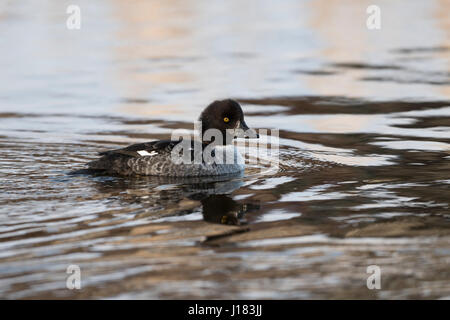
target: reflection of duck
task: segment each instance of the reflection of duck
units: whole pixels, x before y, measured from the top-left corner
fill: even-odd
[[[199,177],[174,177],[152,176],[118,177],[112,177],[112,178],[100,176],[96,178],[99,191],[104,192],[110,192],[114,190],[121,191],[126,190],[129,194],[139,190],[139,194],[151,195],[155,197],[166,195],[170,197],[169,201],[176,202],[183,198],[187,198],[200,200],[210,195],[221,194],[229,194],[240,188],[243,184],[243,171],[238,173],[219,176]]]
[[[200,204],[203,208],[203,216],[205,221],[216,223],[238,225],[242,223],[243,214],[258,207],[251,204],[241,204],[233,200],[229,195],[243,185],[243,173],[241,172],[233,175],[204,177],[175,177],[141,176],[124,178],[120,177],[107,177],[101,176],[93,178],[89,175],[85,177],[95,180],[95,185],[99,192],[109,197],[113,194],[121,201],[126,202],[128,207],[132,204],[137,204],[144,209],[143,214],[141,209],[137,209],[138,213],[157,218],[189,214],[197,211]]]
[[[236,148],[230,144],[235,137],[258,138],[257,133],[253,130],[249,129],[244,120],[244,115],[240,105],[236,101],[228,99],[211,103],[200,115],[200,119],[202,126],[201,141],[187,140],[166,140],[135,144],[121,149],[102,152],[100,159],[88,163],[89,169],[113,174],[126,175],[175,176],[212,176],[236,173],[243,171],[244,167],[244,161]]]
[[[244,214],[252,210],[258,209],[259,207],[255,205],[251,204],[241,204],[235,201],[230,197],[226,195],[211,195],[206,198],[202,199],[201,202],[203,206],[203,217],[205,221],[216,223],[234,225],[239,225],[243,223],[243,218]]]

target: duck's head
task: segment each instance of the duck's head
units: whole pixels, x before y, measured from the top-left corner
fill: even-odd
[[[205,108],[201,114],[199,119],[202,125],[202,137],[204,142],[211,142],[210,135],[206,130],[215,129],[221,132],[224,144],[231,142],[233,138],[258,138],[259,136],[255,130],[249,128],[245,122],[244,118],[244,114],[239,103],[231,99],[224,100],[218,100],[213,102]]]

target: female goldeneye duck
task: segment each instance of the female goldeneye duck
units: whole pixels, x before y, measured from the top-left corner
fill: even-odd
[[[182,177],[205,176],[213,176],[239,173],[244,170],[244,161],[237,149],[231,144],[234,137],[259,138],[257,133],[246,125],[242,109],[238,102],[229,99],[213,102],[204,109],[199,118],[202,130],[201,135],[201,140],[195,140],[189,141],[189,161],[174,161],[174,150],[181,149],[183,140],[164,140],[135,144],[124,148],[100,153],[101,157],[97,160],[88,163],[89,169],[112,174],[127,175],[144,175]],[[222,152],[225,154],[231,151],[231,158],[226,156],[222,157],[223,161],[205,161],[205,154],[215,156]],[[220,133],[222,139],[217,139],[218,135],[213,132]],[[198,154],[198,150],[201,156],[199,161]]]

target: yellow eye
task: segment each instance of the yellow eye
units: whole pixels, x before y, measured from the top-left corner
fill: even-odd
[[[230,121],[228,117],[226,117],[223,119],[225,123],[228,123]]]

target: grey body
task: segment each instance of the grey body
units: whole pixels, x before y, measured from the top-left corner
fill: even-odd
[[[132,145],[122,149],[114,150],[101,153],[102,157],[97,160],[88,163],[89,169],[104,171],[107,173],[129,176],[130,175],[144,175],[157,176],[180,177],[213,176],[239,173],[244,170],[244,166],[242,158],[237,150],[234,150],[232,163],[213,163],[209,164],[204,162],[187,164],[173,162],[171,154],[172,150],[180,141],[163,140],[140,144]],[[202,153],[202,147],[198,150]],[[191,155],[193,160],[194,154]]]

